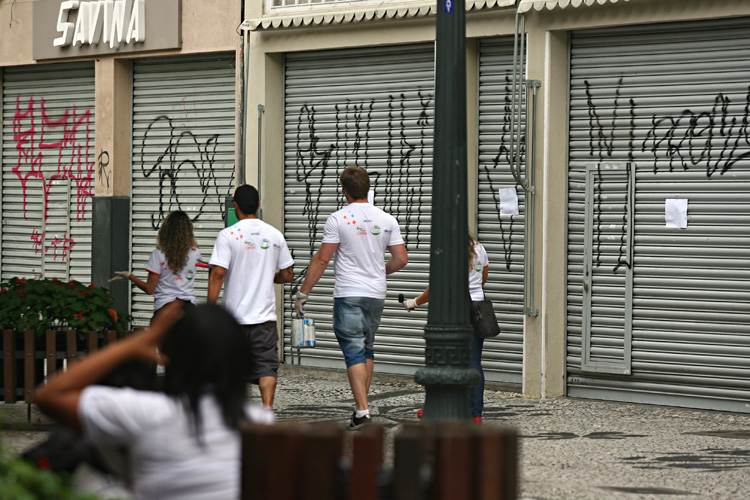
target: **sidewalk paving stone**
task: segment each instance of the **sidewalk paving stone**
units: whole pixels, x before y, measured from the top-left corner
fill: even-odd
[[[520,498],[524,500],[628,500],[675,499],[740,500],[750,497],[750,415],[636,404],[567,398],[529,399],[500,385],[488,384],[485,393],[484,425],[510,426],[520,434]],[[279,422],[334,421],[346,426],[354,405],[345,371],[282,365],[274,404]],[[407,376],[376,374],[370,392],[370,407],[374,422],[385,425],[391,439],[402,423],[417,423],[416,411],[424,404],[424,389]],[[13,449],[21,450],[44,438],[49,420],[32,407],[30,430],[23,428],[28,417],[25,404],[0,405],[0,421],[6,429],[2,437]],[[251,399],[261,401],[256,386],[250,388]]]

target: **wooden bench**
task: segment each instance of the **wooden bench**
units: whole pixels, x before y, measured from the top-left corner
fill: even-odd
[[[284,423],[273,426],[247,425],[242,428],[242,500],[498,500],[515,499],[517,494],[517,433],[510,429],[469,424],[405,424],[393,439],[392,467],[384,467],[384,427],[374,424],[356,432],[347,432],[340,425],[324,423],[316,424]]]
[[[3,390],[3,401],[9,404],[16,403],[19,399],[28,404],[33,403],[36,386],[48,377],[85,354],[94,351],[111,342],[126,335],[131,332],[87,332],[80,335],[76,330],[50,330],[39,336],[32,330],[19,332],[14,330],[3,330],[0,356],[2,367],[0,371],[0,386]]]

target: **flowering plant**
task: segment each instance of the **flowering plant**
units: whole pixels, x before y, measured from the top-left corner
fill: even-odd
[[[78,500],[98,500],[99,496],[76,491],[71,488],[71,477],[53,471],[47,468],[49,464],[41,463],[33,464],[11,452],[7,447],[3,447],[0,439],[0,498],[7,499],[55,499]]]
[[[35,330],[40,333],[49,329],[73,329],[81,331],[124,330],[127,326],[130,316],[116,312],[114,302],[107,289],[90,285],[86,286],[74,280],[66,282],[55,279],[36,279],[14,278],[0,284],[0,329]]]

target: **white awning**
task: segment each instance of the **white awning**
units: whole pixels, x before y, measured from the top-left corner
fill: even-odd
[[[376,7],[353,10],[342,10],[338,8],[325,11],[314,9],[282,15],[267,15],[261,18],[248,20],[244,23],[248,30],[266,30],[290,28],[302,28],[319,25],[330,25],[384,19],[413,18],[435,15],[437,8],[437,2],[432,1],[425,3],[401,4],[397,6],[380,5]],[[488,9],[515,8],[516,0],[466,0],[466,12]]]
[[[545,9],[551,10],[557,8],[565,8],[569,7],[576,8],[582,6],[591,6],[596,4],[600,5],[617,3],[619,1],[626,2],[630,0],[521,0],[517,10],[522,13],[526,12],[532,9],[539,11]]]

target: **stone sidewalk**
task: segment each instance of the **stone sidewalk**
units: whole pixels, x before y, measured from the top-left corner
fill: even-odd
[[[584,500],[677,499],[750,499],[750,415],[681,409],[666,407],[563,398],[539,400],[525,399],[518,393],[504,391],[502,387],[489,385],[485,392],[484,425],[512,426],[520,434],[520,498],[527,500],[558,499]],[[354,406],[345,371],[317,369],[285,365],[281,369],[275,407],[279,421],[310,421],[331,420],[346,424]],[[386,426],[391,436],[403,422],[417,422],[416,410],[423,406],[424,390],[409,377],[376,374],[371,390],[370,405],[375,421]],[[14,430],[4,432],[4,440],[18,451],[44,437],[43,427],[48,421],[32,409],[32,431],[19,429],[26,420],[26,405],[0,405],[0,415]],[[260,399],[255,386],[250,395],[255,401]]]

